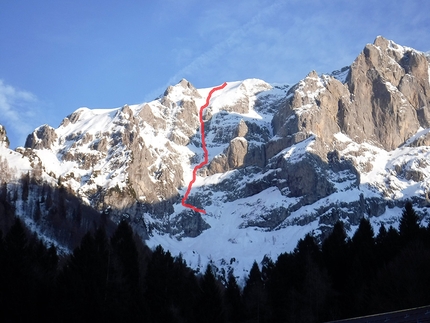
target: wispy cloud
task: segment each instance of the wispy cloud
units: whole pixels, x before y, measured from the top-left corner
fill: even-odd
[[[302,0],[280,1],[248,0],[244,6],[241,2],[230,4],[222,1],[198,12],[198,22],[193,21],[194,33],[182,35],[177,47],[172,50],[173,61],[182,66],[171,72],[166,83],[147,96],[151,99],[162,93],[167,86],[177,83],[181,78],[186,78],[198,86],[214,86],[225,81],[241,80],[245,78],[256,77],[269,82],[297,82],[312,70],[322,73],[329,73],[352,63],[366,43],[372,42],[377,35],[382,35],[399,43],[422,50],[429,48],[420,48],[417,43],[429,38],[423,25],[426,20],[425,11],[419,9],[420,2],[403,2],[396,0],[397,6],[387,6],[386,2],[374,2],[370,11],[367,2],[347,2],[340,0],[329,2],[318,0]],[[417,36],[411,39],[411,33]]]
[[[233,31],[222,40],[197,57],[190,63],[176,73],[169,79],[168,84],[179,80],[177,79],[185,76],[185,77],[196,73],[203,68],[213,63],[213,61],[219,58],[224,54],[226,54],[233,46],[240,44],[242,40],[250,29],[257,24],[264,18],[274,13],[283,5],[282,2],[274,2],[274,3],[255,14],[249,21]]]
[[[147,96],[148,100],[159,94],[168,86],[177,83],[180,79],[190,77],[199,73],[201,73],[215,62],[219,62],[223,55],[227,55],[229,51],[241,44],[249,32],[264,19],[277,12],[285,4],[281,1],[276,1],[262,9],[256,9],[257,13],[252,16],[247,22],[234,29],[231,30],[229,34],[225,34],[221,41],[217,42],[208,49],[193,59],[191,62],[171,76],[164,86],[153,91]],[[204,13],[206,18],[204,19],[211,21],[217,21],[220,17],[220,13],[217,9],[212,11]],[[206,35],[218,28],[216,28],[212,23],[210,30],[206,30]],[[219,25],[225,33],[225,24],[221,23]]]
[[[26,137],[33,129],[34,118],[38,119],[37,114],[37,110],[33,107],[39,102],[36,96],[30,92],[18,89],[6,83],[0,79],[0,124],[6,126],[6,129],[13,145],[21,144],[23,144]]]

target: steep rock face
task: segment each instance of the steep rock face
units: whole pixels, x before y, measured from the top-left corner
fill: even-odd
[[[299,161],[292,161],[284,156],[277,161],[277,165],[281,170],[278,174],[278,178],[288,183],[288,196],[293,197],[301,197],[302,199],[301,204],[306,205],[311,204],[335,192],[335,186],[328,180],[327,171],[328,166],[321,162],[318,156],[309,154]]]
[[[25,148],[38,149],[50,149],[52,145],[55,141],[57,139],[57,135],[54,128],[53,128],[48,125],[42,125],[35,130],[32,134],[28,135],[27,140],[26,138]]]
[[[103,110],[79,109],[66,118],[56,130],[44,125],[29,136],[27,149],[19,151],[24,157],[44,171],[42,177],[60,183],[98,211],[116,221],[126,218],[149,244],[163,243],[190,257],[187,262],[201,254],[216,260],[220,252],[215,246],[229,244],[220,257],[239,257],[246,250],[259,250],[260,255],[272,252],[282,252],[292,239],[299,239],[308,231],[324,238],[336,220],[342,220],[347,228],[357,226],[363,216],[369,217],[375,227],[382,223],[395,226],[398,220],[397,212],[406,199],[411,199],[420,207],[430,206],[430,152],[428,59],[421,53],[378,37],[373,44],[366,45],[353,64],[329,75],[322,75],[312,72],[294,86],[282,85],[272,86],[261,80],[251,79],[239,82],[229,82],[223,90],[214,93],[208,107],[203,112],[204,128],[209,164],[199,170],[187,202],[207,212],[200,214],[182,206],[181,200],[192,178],[193,168],[204,160],[199,110],[211,89],[196,89],[186,79],[168,88],[162,96],[152,102]],[[420,213],[425,218],[423,208]]]
[[[355,111],[351,113],[343,113],[340,122],[345,133],[361,142],[365,140],[373,140],[389,150],[396,148],[417,131],[420,126],[426,126],[428,122],[427,117],[429,106],[429,95],[428,64],[424,54],[400,46],[379,36],[373,44],[368,44],[352,65],[348,83],[353,98],[348,112]],[[422,110],[422,116],[418,119],[417,110]]]
[[[429,88],[428,61],[425,55],[412,49],[400,46],[379,36],[373,44],[368,44],[350,67],[346,83],[343,84],[333,77],[327,76],[318,77],[315,71],[311,73],[288,92],[287,104],[278,111],[273,121],[273,128],[278,137],[267,145],[267,154],[269,158],[286,146],[294,144],[308,138],[310,134],[314,134],[326,144],[330,145],[332,141],[332,134],[341,131],[359,143],[369,141],[379,144],[386,149],[391,150],[401,145],[417,131],[419,127],[427,128],[429,124],[429,111],[430,103]],[[324,150],[320,155],[324,156]]]
[[[335,78],[324,75],[320,78],[315,72],[311,72],[306,78],[290,89],[287,95],[287,102],[275,115],[272,122],[274,132],[277,136],[268,143],[266,152],[267,158],[270,158],[286,147],[296,144],[314,135],[325,144],[330,145],[333,140],[332,134],[340,131],[337,118],[339,107],[350,97],[347,88]],[[324,148],[323,150],[316,152],[324,159],[327,152]]]
[[[0,145],[2,145],[7,148],[9,148],[9,144],[10,144],[9,140],[7,136],[6,130],[4,126],[0,125]]]
[[[236,86],[229,89],[225,96],[218,99],[210,105],[205,115],[205,129],[207,129],[207,136],[210,140],[208,145],[215,150],[219,151],[211,161],[207,168],[201,174],[211,175],[249,166],[257,166],[262,167],[266,164],[265,149],[265,144],[270,138],[272,134],[270,122],[273,116],[273,107],[271,103],[277,102],[282,99],[284,93],[278,93],[278,90],[272,91],[272,87],[268,84],[260,80],[247,80]],[[231,100],[227,99],[231,96]]]
[[[230,143],[227,153],[227,158],[228,164],[230,169],[233,169],[238,168],[244,165],[244,160],[246,155],[248,151],[248,143],[246,139],[242,137],[235,137]]]

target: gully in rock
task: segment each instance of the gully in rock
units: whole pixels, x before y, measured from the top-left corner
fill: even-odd
[[[206,146],[204,130],[203,111],[209,104],[211,97],[214,92],[225,88],[227,84],[225,81],[221,86],[215,87],[210,91],[205,103],[200,109],[199,114],[199,118],[201,126],[201,131],[202,145],[204,152],[204,161],[199,164],[194,168],[193,173],[193,177],[189,184],[186,192],[182,200],[182,205],[195,211],[206,214],[206,211],[198,208],[190,204],[186,203],[192,187],[196,179],[196,175],[197,171],[208,163],[208,152]]]

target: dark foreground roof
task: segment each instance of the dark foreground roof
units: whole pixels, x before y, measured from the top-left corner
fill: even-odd
[[[331,322],[341,323],[343,322],[354,323],[403,323],[410,322],[417,323],[430,322],[430,305],[422,307],[404,310],[373,315],[354,318],[335,321]]]

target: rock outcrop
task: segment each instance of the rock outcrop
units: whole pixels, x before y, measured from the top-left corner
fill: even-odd
[[[7,136],[7,134],[6,130],[4,126],[0,125],[0,145],[2,145],[7,148],[9,148],[10,142]]]
[[[50,149],[52,145],[57,139],[57,135],[54,128],[50,127],[50,126],[45,124],[37,128],[33,133],[28,135],[27,140],[26,138],[25,148],[38,149]]]
[[[424,54],[408,48],[402,47],[379,36],[373,44],[368,44],[354,62],[351,67],[351,71],[347,82],[351,95],[351,102],[339,121],[344,132],[352,138],[361,142],[369,140],[379,143],[387,150],[395,149],[403,143],[417,131],[420,126],[428,127],[428,112],[430,104],[430,94],[428,70],[428,63]]]
[[[429,128],[430,90],[428,67],[428,60],[425,55],[410,48],[400,46],[382,37],[377,37],[374,44],[367,44],[350,68],[344,85],[334,77],[325,75],[320,77],[313,71],[305,79],[289,90],[287,104],[278,110],[273,121],[273,128],[277,137],[268,143],[266,154],[269,158],[287,146],[293,145],[304,140],[313,134],[324,144],[330,146],[333,141],[333,133],[343,132],[358,143],[372,142],[388,150],[398,148],[421,127]],[[323,159],[327,151],[322,150],[318,152]]]

